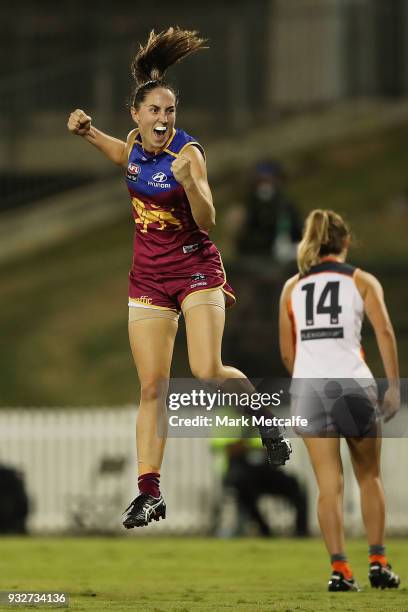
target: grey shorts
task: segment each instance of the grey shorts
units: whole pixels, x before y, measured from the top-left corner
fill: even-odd
[[[301,436],[320,437],[368,437],[376,434],[377,426],[380,416],[376,386],[363,386],[353,379],[340,379],[331,381],[326,379],[304,379],[297,389],[292,389],[291,411],[293,415],[306,420],[308,425],[296,427],[296,433]]]

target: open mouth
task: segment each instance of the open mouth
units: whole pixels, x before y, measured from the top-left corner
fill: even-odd
[[[167,127],[161,126],[156,126],[153,130],[154,134],[159,138],[163,138],[165,135],[167,131]]]

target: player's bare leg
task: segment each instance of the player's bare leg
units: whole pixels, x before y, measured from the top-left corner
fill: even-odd
[[[186,324],[188,353],[190,366],[193,375],[200,380],[213,380],[220,383],[228,379],[241,379],[242,390],[253,391],[253,387],[242,372],[235,367],[223,365],[221,357],[221,348],[225,322],[225,310],[217,305],[209,304],[201,304],[183,310]]]
[[[316,478],[319,491],[318,504],[318,518],[324,540],[329,554],[333,554],[344,551],[345,545],[343,522],[343,470],[340,453],[340,438],[311,438],[305,437],[304,442],[308,451]]]
[[[164,318],[153,318],[129,322],[129,336],[131,348],[138,374],[141,388],[140,403],[137,416],[136,439],[139,479],[139,487],[141,495],[136,498],[129,507],[130,511],[124,522],[124,526],[129,528],[146,524],[154,518],[165,517],[165,505],[160,494],[159,485],[160,471],[166,442],[167,428],[166,405],[166,396],[175,339],[178,325],[175,320]]]
[[[356,438],[347,439],[354,471],[360,490],[361,509],[369,546],[369,576],[372,586],[386,588],[397,588],[400,582],[399,577],[391,571],[391,567],[388,563],[385,552],[385,499],[380,467],[381,447],[381,436],[376,437]]]
[[[252,394],[255,390],[252,384],[241,371],[234,367],[223,364],[221,356],[222,339],[225,325],[225,314],[223,294],[221,288],[210,292],[205,292],[204,296],[200,296],[200,293],[187,296],[183,303],[183,311],[186,327],[189,362],[193,376],[204,381],[210,381],[218,386],[227,381],[228,391],[232,392]],[[270,428],[264,435],[260,427],[262,440],[267,449],[268,459],[272,465],[283,465],[289,458],[291,447],[289,441],[284,438],[278,427]],[[195,303],[203,298],[208,300],[208,303]]]
[[[303,437],[304,441],[307,448],[316,478],[319,491],[318,502],[318,519],[324,540],[331,559],[332,573],[328,586],[330,591],[338,591],[359,590],[358,584],[354,581],[352,571],[348,563],[345,551],[345,543],[343,517],[343,494],[344,486],[343,469],[340,452],[340,438],[313,438]]]
[[[137,452],[139,468],[139,476],[151,471],[160,470],[167,436],[158,437],[159,425],[161,434],[163,418],[165,411],[166,386],[169,378],[175,338],[177,331],[177,322],[163,318],[158,319],[147,319],[129,323],[129,340],[141,387],[139,408],[137,418]]]
[[[354,471],[360,490],[361,510],[369,545],[384,544],[385,519],[385,504],[384,491],[380,471],[381,437],[369,437],[359,439],[351,438],[347,439]]]

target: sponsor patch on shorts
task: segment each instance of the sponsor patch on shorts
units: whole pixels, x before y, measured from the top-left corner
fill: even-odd
[[[206,277],[202,272],[196,272],[191,275],[191,280],[194,281],[190,286],[191,289],[195,288],[199,286],[205,286],[208,284],[206,280],[205,281]]]
[[[194,273],[191,275],[191,279],[194,281],[200,281],[205,279],[206,278],[205,274],[204,274],[200,272],[196,272],[198,273]]]
[[[188,254],[196,251],[200,248],[200,244],[198,243],[190,245],[185,245],[181,248],[183,248],[183,253]]]

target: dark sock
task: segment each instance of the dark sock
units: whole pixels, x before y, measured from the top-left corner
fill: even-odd
[[[386,550],[384,545],[373,545],[369,546],[369,561],[370,563],[377,562],[381,563],[381,565],[387,565]]]
[[[138,477],[138,482],[139,490],[141,494],[148,494],[156,497],[160,497],[160,474],[156,472],[150,472],[142,475]]]
[[[378,555],[385,556],[386,554],[386,550],[384,545],[373,545],[369,546],[369,555]]]
[[[347,556],[343,553],[336,553],[331,555],[331,561],[332,563],[336,561],[342,561],[346,562],[347,560]]]

